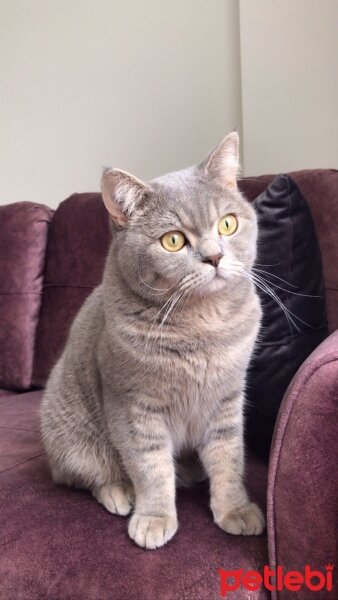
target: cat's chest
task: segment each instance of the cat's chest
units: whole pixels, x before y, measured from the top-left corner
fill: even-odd
[[[208,348],[209,352],[196,353],[192,358],[185,357],[181,359],[180,363],[171,374],[171,381],[166,390],[167,395],[166,400],[169,406],[168,417],[168,424],[175,453],[180,452],[185,446],[196,448],[211,420],[216,418],[225,398],[232,393],[234,389],[242,389],[247,365],[247,359],[243,357],[243,349],[240,344],[231,346],[217,344]],[[162,400],[165,401],[165,393]]]
[[[168,387],[167,401],[169,406],[168,417],[168,424],[175,452],[179,452],[186,446],[195,447],[201,439],[210,420],[217,412],[217,408],[226,394],[227,387],[232,385],[231,376],[227,377],[227,369],[225,361],[225,355],[222,359],[222,352],[214,353],[210,350],[209,355],[203,352],[199,357],[197,352],[194,357],[186,358],[181,358],[180,364],[172,374],[171,383]]]
[[[250,323],[238,325],[236,317],[229,322],[222,314],[200,314],[191,319],[189,326],[180,331],[173,330],[172,334],[161,340],[158,353],[158,361],[170,382],[173,393],[185,398],[192,398],[196,401],[199,396],[212,393],[218,395],[227,385],[227,380],[235,376],[236,372],[243,372],[252,346],[251,342],[255,337]],[[238,317],[239,322],[242,317]]]
[[[234,359],[239,350],[220,339],[214,341],[210,340],[196,345],[191,349],[181,348],[175,355],[175,359],[163,360],[166,365],[163,369],[164,380],[168,383],[168,388],[172,402],[186,406],[187,411],[192,410],[200,410],[200,404],[211,396],[216,397],[221,396],[234,374]]]

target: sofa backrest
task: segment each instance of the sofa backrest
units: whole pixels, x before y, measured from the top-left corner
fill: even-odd
[[[50,209],[30,203],[19,203],[0,209],[0,282],[1,348],[6,360],[0,363],[0,387],[26,389],[31,386],[43,387],[53,366],[63,350],[72,321],[85,299],[100,282],[111,238],[108,216],[99,193],[75,194],[60,204],[53,217]],[[305,197],[311,209],[322,253],[330,332],[338,328],[338,170],[306,170],[289,174]],[[256,198],[273,179],[273,174],[240,180],[240,188],[249,200]],[[6,210],[12,214],[12,221],[7,221]],[[48,226],[48,242],[46,247]]]
[[[33,374],[32,382],[34,386],[43,387],[53,366],[63,349],[72,322],[79,309],[89,294],[101,281],[104,264],[111,238],[108,215],[99,193],[87,193],[83,194],[74,194],[60,204],[56,211],[50,226],[44,277],[44,292],[36,338]]]

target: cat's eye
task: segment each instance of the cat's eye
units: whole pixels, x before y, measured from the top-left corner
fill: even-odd
[[[238,221],[234,214],[227,214],[219,220],[218,226],[218,230],[220,234],[220,235],[229,236],[235,233],[238,227]]]
[[[172,231],[165,234],[161,237],[161,244],[167,251],[172,252],[176,252],[182,249],[186,243],[186,238],[181,232],[177,231]]]

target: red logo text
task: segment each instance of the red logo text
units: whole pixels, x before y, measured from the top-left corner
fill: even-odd
[[[220,578],[220,593],[222,597],[226,597],[229,592],[235,591],[242,587],[248,590],[253,591],[259,590],[263,586],[270,591],[283,591],[284,589],[296,592],[304,588],[314,592],[322,590],[332,591],[332,585],[333,565],[329,564],[325,566],[325,572],[313,569],[309,565],[305,565],[303,572],[296,570],[285,571],[281,565],[272,570],[268,565],[264,565],[262,573],[254,570],[245,571],[241,569],[229,571],[222,569],[218,570]]]

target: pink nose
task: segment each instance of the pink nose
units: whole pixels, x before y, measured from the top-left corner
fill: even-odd
[[[221,254],[223,253],[219,253],[214,255],[204,257],[201,262],[205,262],[211,264],[216,268],[218,266],[219,262],[223,255]]]

